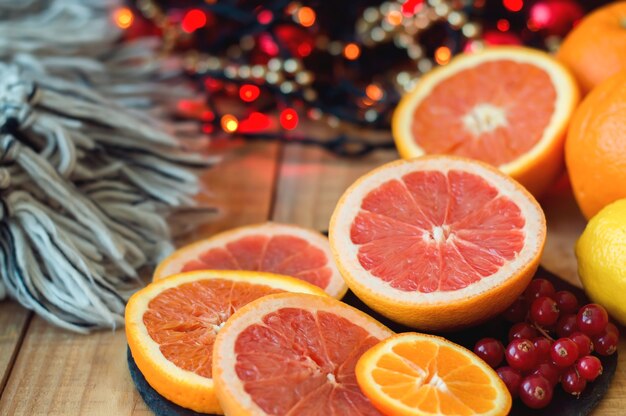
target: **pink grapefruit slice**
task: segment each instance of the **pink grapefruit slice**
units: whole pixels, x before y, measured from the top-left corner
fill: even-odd
[[[233,229],[181,248],[162,261],[155,271],[153,278],[155,281],[173,274],[186,271],[210,269],[215,270],[239,270],[262,271],[291,276],[305,281],[321,288],[331,296],[339,299],[345,295],[347,287],[335,264],[327,238],[319,232],[299,226],[268,222]]]
[[[355,372],[356,364],[362,353],[394,333],[368,315],[332,298],[297,293],[282,293],[261,298],[243,307],[232,316],[218,334],[213,355],[213,374],[217,396],[226,415],[270,415],[293,416],[339,415],[343,416],[380,415],[358,387]]]
[[[468,159],[446,156],[429,156],[416,159],[389,163],[361,177],[344,193],[333,214],[330,227],[330,242],[338,265],[351,290],[371,308],[400,323],[425,330],[447,330],[470,325],[488,319],[505,309],[526,287],[538,265],[546,234],[545,216],[535,199],[517,182],[489,165]]]

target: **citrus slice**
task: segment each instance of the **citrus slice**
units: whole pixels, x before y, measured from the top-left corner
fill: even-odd
[[[356,375],[358,383],[364,393],[378,409],[385,414],[398,416],[439,415],[472,416],[470,415],[494,416],[507,415],[512,405],[512,398],[505,385],[493,369],[473,353],[466,349],[441,337],[415,333],[403,333],[389,338],[376,345],[362,355],[356,366]]]
[[[284,293],[261,298],[243,307],[230,318],[220,332],[216,340],[213,358],[214,379],[217,395],[226,415],[273,415],[296,416],[331,415],[353,416],[360,415],[380,415],[359,389],[355,377],[354,368],[361,353],[394,333],[366,314],[332,298],[290,293]]]
[[[262,271],[291,276],[308,282],[322,288],[330,295],[338,299],[345,295],[347,287],[334,262],[327,238],[317,231],[297,226],[269,222],[232,229],[182,248],[162,261],[155,271],[153,280],[157,280],[179,272],[207,269],[220,270],[241,270]]]
[[[496,169],[482,162],[449,156],[427,156],[412,160],[391,162],[361,177],[342,196],[332,216],[330,227],[330,242],[338,265],[351,290],[371,308],[400,323],[425,330],[447,330],[471,325],[495,316],[513,302],[528,284],[538,265],[546,234],[544,214],[537,202],[522,186]]]
[[[393,116],[392,131],[399,152],[403,158],[411,158],[427,154],[448,154],[477,159],[492,164],[516,179],[536,195],[543,193],[563,171],[563,145],[568,122],[579,99],[577,84],[566,68],[546,53],[522,47],[493,47],[480,52],[460,54],[448,64],[431,71],[417,82],[416,86],[402,98]]]
[[[132,296],[127,304],[125,320],[128,344],[135,362],[149,384],[161,395],[180,406],[204,413],[222,413],[214,391],[212,363],[212,353],[216,335],[232,313],[251,301],[266,295],[289,291],[327,296],[322,290],[298,279],[261,272],[237,271],[198,271],[180,274],[152,283]]]

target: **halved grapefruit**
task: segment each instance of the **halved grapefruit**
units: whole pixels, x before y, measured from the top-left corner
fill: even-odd
[[[440,416],[450,415],[459,416],[504,416],[508,414],[512,403],[512,398],[505,385],[493,369],[472,352],[443,338],[426,334],[410,333],[403,333],[391,337],[376,345],[362,355],[356,366],[356,374],[358,383],[364,393],[380,411],[387,415],[402,416],[419,416],[423,415]]]
[[[180,249],[161,262],[155,271],[153,281],[180,272],[205,269],[222,270],[240,270],[263,271],[296,277],[322,288],[330,295],[338,299],[345,295],[347,287],[334,262],[327,238],[317,231],[293,225],[269,222],[260,224],[246,226],[223,232]]]
[[[338,265],[351,290],[371,308],[400,323],[425,330],[447,330],[470,325],[488,319],[505,309],[526,287],[538,265],[546,234],[544,214],[537,202],[521,185],[496,169],[482,162],[448,156],[426,156],[412,160],[391,162],[361,177],[342,196],[332,216],[330,227],[330,242]]]
[[[350,416],[363,415],[380,415],[358,387],[354,370],[357,361],[363,352],[394,333],[368,315],[332,298],[290,293],[265,296],[243,307],[230,318],[217,336],[213,357],[214,378],[217,396],[226,414],[231,415],[263,416],[270,415],[299,416],[334,415]]]
[[[152,283],[132,296],[127,305],[125,319],[128,344],[135,362],[149,384],[161,395],[180,406],[204,413],[223,413],[214,392],[212,361],[213,348],[216,336],[228,318],[236,311],[246,304],[265,295],[286,292],[298,292],[327,297],[321,289],[295,278],[259,272],[239,271],[197,271],[180,274]]]
[[[563,171],[563,145],[568,122],[579,100],[578,87],[573,77],[565,67],[545,52],[522,47],[493,47],[480,52],[459,54],[449,64],[437,68],[420,79],[413,90],[403,97],[393,115],[392,131],[400,155],[404,158],[412,158],[427,154],[447,154],[477,159],[496,166],[517,180],[535,195],[542,195]]]

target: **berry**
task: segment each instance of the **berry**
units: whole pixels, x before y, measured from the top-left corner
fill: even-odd
[[[562,314],[570,314],[578,312],[578,301],[575,295],[568,291],[559,291],[555,293],[553,299],[557,302],[558,307]]]
[[[542,327],[554,325],[557,321],[559,317],[559,310],[556,301],[551,298],[546,296],[542,296],[533,301],[530,308],[530,319],[538,325],[542,326]]]
[[[577,359],[579,355],[578,347],[575,342],[568,338],[561,338],[556,340],[552,346],[551,352],[551,356],[552,360],[556,366],[563,368],[568,367],[574,364]]]
[[[587,381],[592,382],[602,373],[603,368],[601,362],[597,357],[588,355],[579,359],[576,364],[576,368],[579,375]]]
[[[559,382],[561,373],[561,369],[557,367],[551,363],[542,363],[537,366],[535,370],[533,370],[532,374],[538,374],[542,376],[549,381],[552,386],[554,386]]]
[[[503,381],[510,393],[513,398],[517,398],[519,391],[519,387],[521,383],[522,378],[521,373],[508,366],[499,367],[496,371],[502,381]]]
[[[502,361],[504,357],[504,348],[501,342],[493,338],[483,338],[477,342],[474,348],[474,353],[477,355],[493,368],[496,368]]]
[[[553,389],[548,380],[547,380],[542,376],[535,373],[524,378],[520,384],[519,395],[520,398],[525,405],[533,409],[539,409],[547,406],[550,402],[552,398]]]
[[[510,342],[505,351],[505,357],[510,367],[523,372],[528,371],[535,367],[537,360],[537,354],[533,343],[527,339],[515,339]]]
[[[504,319],[512,323],[523,322],[526,318],[528,311],[528,305],[526,301],[522,298],[518,298],[503,314]]]
[[[539,335],[536,329],[531,325],[527,323],[521,322],[512,326],[509,331],[509,337],[508,335],[509,342],[515,339],[533,339]]]
[[[617,349],[618,344],[619,340],[618,335],[613,332],[605,332],[605,333],[597,337],[593,340],[594,351],[600,355],[608,356],[613,354]]]
[[[530,301],[543,296],[552,297],[555,295],[555,290],[552,284],[548,280],[544,279],[533,279],[530,283],[525,291],[525,297]]]
[[[561,379],[561,385],[564,391],[571,394],[579,396],[584,390],[586,386],[586,380],[579,375],[575,367],[570,367],[562,374]]]
[[[590,336],[591,337],[601,335],[605,330],[608,323],[608,315],[605,309],[601,306],[597,304],[589,304],[582,307],[577,314],[577,326],[580,331]]]
[[[552,344],[551,341],[544,337],[538,337],[533,339],[533,343],[537,352],[537,362],[540,363],[548,362],[551,359],[550,352]]]
[[[557,335],[562,338],[570,336],[573,333],[577,331],[577,316],[574,314],[568,314],[570,315],[565,315],[560,318],[557,323],[555,329]]]
[[[619,330],[616,325],[611,322],[610,321],[607,325],[606,332],[614,332],[617,336],[619,339]]]
[[[593,351],[593,344],[591,339],[587,335],[580,332],[575,332],[568,337],[578,345],[579,356],[583,356],[588,355]]]

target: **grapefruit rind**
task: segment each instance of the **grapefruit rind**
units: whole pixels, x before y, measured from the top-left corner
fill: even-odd
[[[204,270],[177,274],[152,283],[134,294],[127,304],[125,316],[126,334],[129,347],[135,363],[150,385],[165,398],[181,406],[198,412],[223,414],[221,407],[215,395],[213,379],[201,376],[193,372],[180,368],[166,358],[160,350],[159,344],[152,339],[143,321],[143,317],[148,308],[150,301],[166,290],[187,283],[208,279],[220,279],[262,285],[291,292],[305,293],[322,297],[328,296],[323,290],[306,282],[291,277],[262,272],[238,271],[216,271]]]
[[[340,199],[331,218],[329,233],[329,239],[338,267],[351,290],[372,309],[393,320],[408,326],[424,330],[451,330],[464,327],[484,321],[503,311],[524,291],[539,265],[540,255],[545,244],[546,226],[544,213],[534,197],[518,183],[495,168],[485,163],[460,157],[434,155],[408,160],[399,160],[388,163],[364,175],[349,187]],[[515,259],[502,266],[498,272],[466,287],[458,290],[426,293],[396,289],[363,268],[358,259],[358,246],[351,241],[351,226],[359,211],[364,197],[370,192],[390,180],[400,178],[408,173],[431,170],[445,172],[455,169],[479,175],[518,205],[524,218],[525,245]]]
[[[245,390],[243,384],[236,374],[235,367],[235,345],[238,335],[251,325],[262,323],[263,316],[284,308],[297,308],[313,313],[323,311],[336,314],[363,328],[373,336],[381,340],[385,339],[394,334],[391,330],[363,312],[346,304],[329,297],[322,297],[306,294],[282,293],[265,296],[247,304],[232,315],[218,334],[215,343],[213,357],[213,375],[215,383],[215,392],[226,415],[263,416],[267,415],[253,400]]]
[[[402,333],[390,337],[366,351],[361,357],[357,363],[355,370],[359,386],[363,392],[378,409],[385,414],[390,414],[406,416],[419,416],[425,413],[414,407],[409,406],[390,397],[381,390],[373,375],[379,361],[384,355],[397,355],[393,350],[396,345],[425,341],[441,346],[450,347],[469,358],[473,364],[479,367],[485,375],[489,377],[490,383],[498,392],[497,398],[494,402],[494,409],[490,412],[477,413],[482,416],[503,416],[508,414],[512,405],[512,398],[506,386],[493,369],[473,353],[467,349],[444,338],[428,334],[412,333]]]
[[[554,112],[548,125],[538,143],[529,151],[508,163],[498,166],[499,169],[513,177],[529,189],[535,195],[541,195],[563,170],[563,146],[569,120],[580,99],[579,90],[576,81],[568,69],[547,53],[529,48],[499,46],[488,48],[482,51],[457,55],[449,64],[435,68],[422,77],[413,89],[402,97],[392,117],[392,134],[401,157],[408,159],[421,156],[426,153],[416,142],[411,131],[414,111],[423,100],[439,83],[462,70],[470,68],[489,61],[507,60],[534,65],[544,70],[549,76],[557,92]]]
[[[339,300],[347,293],[348,288],[333,261],[333,257],[327,238],[318,231],[294,225],[282,224],[271,222],[243,226],[216,234],[209,238],[188,245],[177,250],[161,262],[153,274],[153,281],[159,280],[176,273],[180,273],[183,267],[189,260],[198,258],[203,253],[211,249],[223,247],[230,242],[252,235],[274,236],[279,235],[290,235],[298,237],[309,242],[319,249],[323,251],[329,261],[327,265],[332,271],[329,285],[325,290],[329,295]]]

